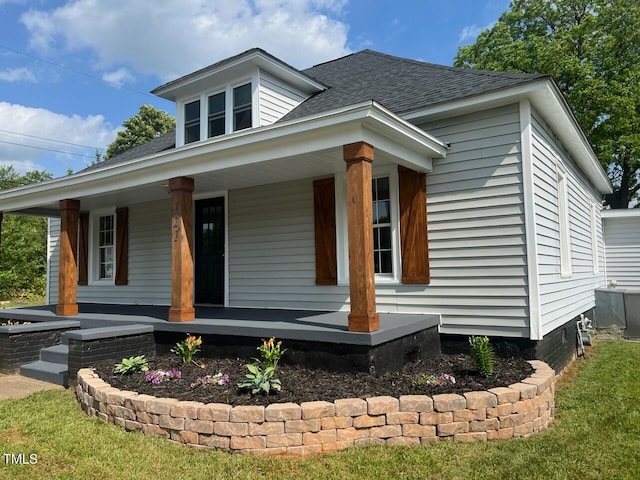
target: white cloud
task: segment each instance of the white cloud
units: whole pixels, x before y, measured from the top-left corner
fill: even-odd
[[[44,109],[28,107],[0,101],[0,165],[9,164],[18,169],[44,169],[58,176],[63,175],[68,167],[76,171],[90,164],[95,150],[91,148],[83,148],[69,144],[83,145],[91,147],[103,148],[115,138],[117,128],[112,127],[101,115],[91,115],[84,117],[77,115],[67,116]],[[43,138],[57,140],[68,143],[62,143],[43,140]],[[83,156],[72,155],[63,152],[78,154]]]
[[[112,72],[105,72],[102,76],[102,80],[120,86],[127,82],[132,82],[135,78],[127,68],[121,68]]]
[[[491,28],[496,23],[494,22],[482,27],[475,24],[470,26],[465,26],[461,32],[459,36],[459,43],[464,42],[470,40],[475,40],[480,33],[487,29]]]
[[[97,57],[97,67],[105,69],[127,65],[143,74],[157,75],[164,81],[184,74],[253,47],[260,47],[296,67],[305,67],[350,53],[346,46],[348,26],[339,19],[346,4],[346,0],[221,0],[214,2],[203,2],[199,0],[168,0],[153,3],[118,0],[103,2],[92,0],[77,0],[52,10],[32,10],[24,14],[21,19],[30,33],[30,46],[40,52],[52,48],[64,48],[70,50],[92,49]]]
[[[17,82],[21,81],[33,83],[38,82],[35,75],[30,69],[23,67],[20,68],[14,68],[0,71],[0,81],[13,82]]]

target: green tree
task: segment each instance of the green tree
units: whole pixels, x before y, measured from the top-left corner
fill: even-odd
[[[125,129],[118,132],[116,138],[107,148],[104,159],[108,159],[170,131],[175,128],[175,119],[169,114],[150,105],[142,105],[137,114],[123,122]],[[100,157],[96,154],[96,161]]]
[[[38,217],[17,216],[5,214],[1,225],[0,256],[0,298],[4,299],[29,294],[41,296],[45,293],[47,261],[46,245],[47,231],[47,219]],[[7,189],[51,179],[52,175],[44,171],[32,171],[20,176],[12,166],[0,166],[0,190]]]
[[[459,49],[454,62],[455,66],[480,69],[535,73],[546,73],[552,75],[571,106],[593,149],[614,185],[614,193],[605,199],[612,208],[627,208],[640,191],[639,171],[640,167],[640,5],[637,0],[514,0],[510,5],[510,10],[502,14],[497,23],[480,34],[475,43]]]

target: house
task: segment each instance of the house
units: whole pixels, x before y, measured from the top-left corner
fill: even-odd
[[[555,366],[562,366],[575,351],[575,317],[594,308],[595,289],[605,285],[603,233],[600,216],[601,197],[612,188],[555,82],[549,76],[477,71],[430,64],[366,50],[300,71],[260,49],[252,49],[156,88],[152,93],[176,103],[177,130],[73,175],[0,193],[0,210],[7,214],[36,214],[50,217],[48,298],[61,316],[73,316],[81,303],[165,305],[171,322],[194,319],[194,304],[217,304],[229,307],[347,311],[349,331],[376,332],[382,312],[440,314],[442,337],[454,341],[470,335],[489,335],[531,352]]]
[[[640,289],[640,209],[621,209],[619,210],[606,210],[602,212],[603,229],[606,248],[606,261],[607,285],[628,289]]]

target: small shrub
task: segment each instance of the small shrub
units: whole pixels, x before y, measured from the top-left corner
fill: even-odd
[[[493,373],[494,363],[494,353],[493,348],[489,343],[488,337],[474,337],[469,337],[469,341],[471,348],[471,354],[480,373],[483,377],[488,377]]]
[[[187,335],[186,339],[181,342],[176,343],[176,346],[169,351],[176,354],[182,359],[183,363],[192,363],[196,365],[199,364],[192,359],[200,350],[200,346],[202,343],[201,337],[196,338],[195,336],[188,334]]]
[[[422,374],[416,381],[416,385],[423,386],[443,386],[449,384],[456,384],[455,376],[445,373],[437,375],[431,374],[433,375]]]
[[[251,364],[247,364],[246,366],[249,372],[245,377],[245,381],[237,386],[241,389],[251,389],[252,396],[259,393],[270,394],[272,390],[279,391],[281,390],[281,383],[279,379],[274,378],[276,369],[273,367],[266,367],[261,369],[259,365]]]
[[[136,372],[144,372],[148,370],[148,363],[145,355],[140,355],[138,356],[134,356],[127,358],[123,358],[121,362],[116,364],[114,368],[114,373],[125,374],[130,374]]]

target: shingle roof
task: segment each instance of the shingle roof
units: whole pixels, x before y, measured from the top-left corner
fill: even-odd
[[[431,105],[486,93],[548,77],[548,75],[494,72],[450,67],[397,57],[370,50],[365,50],[335,60],[319,64],[302,72],[329,86],[327,90],[319,93],[308,99],[284,117],[281,121],[300,118],[351,105],[366,101],[373,100],[396,114],[404,113]]]
[[[306,100],[279,121],[296,119],[367,101],[373,100],[396,114],[401,114],[431,105],[473,96],[523,84],[543,78],[550,78],[546,75],[493,72],[451,67],[397,57],[370,50],[365,50],[303,70],[303,74],[329,87]],[[100,163],[90,166],[86,170],[112,165],[159,152],[175,147],[175,130]],[[228,62],[227,59],[209,68]]]
[[[171,149],[175,147],[175,140],[176,134],[174,129],[147,142],[132,148],[120,154],[90,166],[83,170],[84,171],[92,170],[97,168],[101,168],[108,165],[114,165],[145,156],[154,154],[166,150]]]

